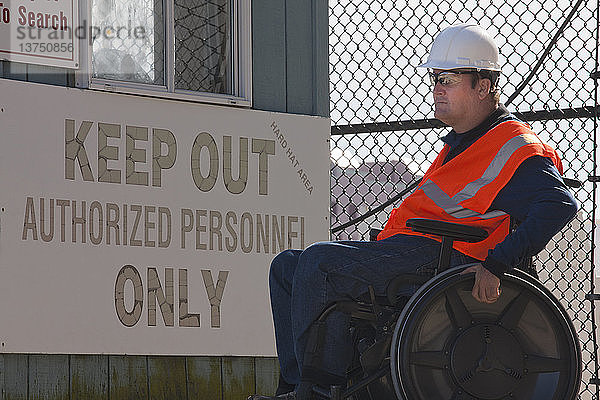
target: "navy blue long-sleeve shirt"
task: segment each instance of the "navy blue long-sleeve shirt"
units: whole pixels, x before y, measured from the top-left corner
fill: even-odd
[[[498,193],[489,210],[502,210],[519,222],[519,227],[488,253],[487,257],[482,263],[485,268],[499,277],[526,258],[534,255],[544,248],[551,238],[563,228],[575,215],[578,208],[577,203],[565,184],[557,169],[549,158],[538,156],[533,156],[523,162],[515,172],[508,184]],[[467,132],[459,134],[453,130],[441,140],[451,147],[444,162],[447,162],[465,150],[494,126],[509,119],[517,119],[501,104],[482,124]]]

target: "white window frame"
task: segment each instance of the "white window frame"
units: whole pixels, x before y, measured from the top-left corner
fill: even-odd
[[[76,73],[76,87],[96,90],[190,101],[217,104],[251,107],[252,91],[251,18],[251,0],[232,0],[232,33],[231,37],[232,59],[232,82],[233,94],[221,94],[178,89],[174,88],[175,68],[174,0],[164,0],[165,40],[165,77],[166,85],[157,85],[106,79],[92,77],[92,46],[87,34],[80,41],[80,68]],[[80,18],[80,26],[90,26],[91,16],[91,0],[79,0]]]

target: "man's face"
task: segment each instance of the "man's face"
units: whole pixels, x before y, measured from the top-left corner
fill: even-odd
[[[449,125],[459,132],[461,126],[468,125],[470,119],[472,119],[472,114],[480,100],[478,94],[479,90],[477,86],[472,88],[473,77],[466,71],[458,71],[464,73],[458,74],[453,71],[433,70],[434,76],[441,73],[433,89],[433,94],[435,110],[434,117]]]

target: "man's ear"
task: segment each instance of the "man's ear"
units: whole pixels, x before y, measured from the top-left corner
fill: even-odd
[[[491,91],[491,80],[487,78],[483,78],[479,80],[478,85],[478,94],[481,100],[483,100]]]

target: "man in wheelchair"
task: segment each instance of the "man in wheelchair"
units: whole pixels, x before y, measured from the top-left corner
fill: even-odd
[[[498,48],[487,32],[477,25],[462,24],[445,28],[435,39],[426,62],[418,67],[428,68],[432,87],[436,118],[453,128],[442,140],[445,145],[414,192],[392,211],[384,228],[374,241],[344,241],[315,243],[304,250],[288,250],[277,255],[272,262],[270,274],[270,292],[280,369],[280,382],[275,396],[251,395],[250,399],[319,399],[317,387],[324,388],[326,398],[335,398],[334,390],[343,390],[349,383],[347,373],[353,361],[354,335],[350,334],[352,313],[336,309],[323,318],[323,311],[333,303],[370,298],[376,308],[376,298],[386,295],[390,283],[398,276],[422,277],[421,283],[436,275],[440,249],[440,234],[431,234],[425,229],[411,229],[409,220],[425,218],[450,223],[458,223],[483,234],[477,241],[456,239],[443,255],[448,268],[470,264],[462,273],[475,273],[470,300],[454,302],[447,296],[443,304],[459,304],[450,313],[453,321],[459,321],[463,303],[479,304],[482,314],[496,306],[512,290],[507,277],[515,266],[539,252],[557,232],[575,216],[578,206],[562,179],[562,164],[556,151],[539,139],[529,126],[512,115],[499,101],[498,81],[500,69]],[[498,379],[523,379],[527,367],[517,371],[500,364],[485,351],[474,368],[465,366],[461,376],[454,376],[455,386],[447,395],[406,394],[408,400],[415,398],[496,398],[494,394],[479,395],[472,376],[481,371],[503,370]],[[510,317],[506,316],[495,325],[490,324],[480,327],[488,343],[501,336],[507,344],[516,338],[496,327]],[[465,326],[459,326],[452,349],[435,353],[437,358],[469,344]],[[418,288],[419,278],[396,286],[395,297],[410,297]],[[306,361],[316,349],[310,334],[318,324],[318,362]],[[426,361],[442,371],[447,361]],[[450,360],[452,368],[458,369],[459,361]],[[511,220],[520,222],[515,229],[511,229]],[[438,375],[428,375],[434,385]],[[419,388],[415,393],[427,392]]]

